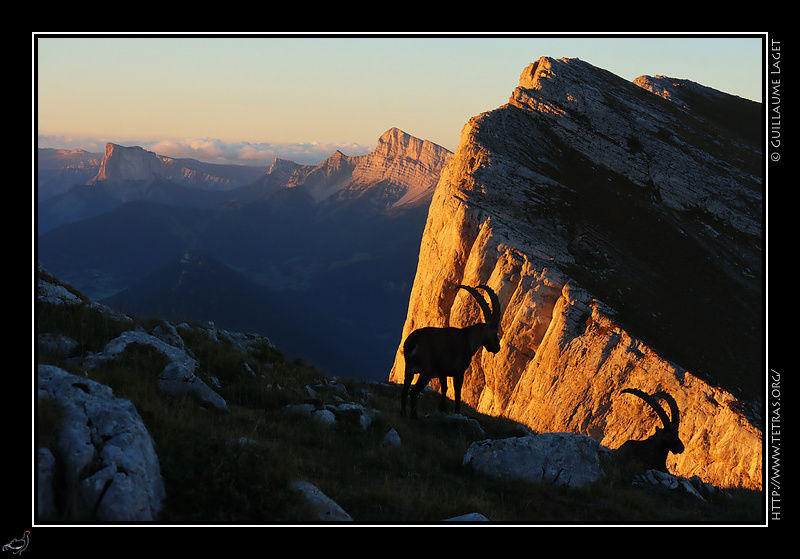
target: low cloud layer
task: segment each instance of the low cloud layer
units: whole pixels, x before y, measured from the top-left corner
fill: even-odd
[[[338,150],[349,156],[362,155],[372,151],[375,146],[365,146],[355,143],[342,142],[334,143],[322,143],[318,142],[281,144],[265,142],[259,143],[242,142],[236,143],[227,143],[217,139],[163,140],[158,141],[73,138],[39,135],[37,147],[65,149],[83,149],[90,152],[103,153],[108,142],[126,146],[139,146],[154,153],[175,158],[190,158],[210,163],[264,166],[269,166],[275,158],[286,159],[301,164],[318,164]]]

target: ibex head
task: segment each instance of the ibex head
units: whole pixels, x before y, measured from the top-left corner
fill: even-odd
[[[459,285],[458,288],[466,290],[473,296],[480,306],[482,310],[485,322],[483,346],[486,350],[492,353],[497,353],[500,348],[500,344],[498,332],[501,315],[501,311],[498,298],[494,291],[486,285],[481,284],[475,288],[465,285]],[[476,289],[482,289],[487,293],[491,301],[491,309],[485,299]]]

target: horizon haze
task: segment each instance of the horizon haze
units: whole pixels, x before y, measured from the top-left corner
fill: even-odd
[[[370,153],[382,131],[395,127],[455,152],[462,127],[471,117],[505,104],[524,67],[541,56],[579,58],[631,81],[641,75],[662,75],[695,81],[723,92],[762,102],[764,35],[558,36],[457,36],[439,35],[401,36],[341,35],[312,36],[238,36],[34,35],[34,120],[38,146],[103,152],[107,142],[128,146],[137,145],[162,155],[214,163],[267,166],[277,157],[303,164],[318,164],[338,149],[350,157]]]

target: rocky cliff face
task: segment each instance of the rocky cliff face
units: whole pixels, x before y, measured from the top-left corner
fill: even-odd
[[[467,373],[462,398],[483,412],[511,417],[538,431],[587,433],[609,448],[651,435],[659,420],[635,398],[619,394],[621,389],[666,390],[676,398],[681,411],[680,434],[687,451],[669,457],[667,466],[679,476],[698,476],[719,486],[761,487],[761,432],[756,425],[761,397],[762,249],[762,152],[757,140],[740,126],[721,126],[706,109],[750,103],[718,93],[714,98],[693,94],[681,105],[579,60],[542,58],[522,71],[519,84],[506,105],[472,118],[462,130],[460,145],[441,175],[429,212],[403,336],[422,326],[461,326],[481,319],[470,297],[456,294],[456,285],[487,283],[498,293],[503,310],[500,353],[477,352]],[[404,362],[399,348],[389,380],[402,383]],[[662,87],[680,98],[681,82],[674,80]]]
[[[104,181],[137,181],[166,180],[182,185],[215,190],[227,190],[241,186],[253,180],[264,173],[264,169],[260,167],[251,167],[236,165],[223,165],[209,164],[189,159],[177,159],[153,153],[138,146],[126,147],[108,143],[97,173],[89,182],[93,184]]]
[[[285,185],[289,187],[304,189],[316,203],[331,200],[353,200],[357,198],[366,198],[381,209],[430,203],[441,170],[453,154],[447,150],[429,141],[416,138],[396,128],[391,128],[381,135],[374,152],[359,156],[348,156],[338,151],[316,166],[303,166],[293,169]],[[276,173],[285,172],[285,165],[275,169]],[[271,180],[272,168],[266,179]]]

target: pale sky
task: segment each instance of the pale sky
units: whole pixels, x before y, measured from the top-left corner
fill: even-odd
[[[296,37],[170,36],[150,37],[53,36],[33,34],[33,123],[40,147],[82,148],[101,152],[106,142],[141,146],[161,154],[219,162],[269,165],[276,155],[302,163],[319,162],[338,148],[349,156],[369,152],[383,132],[394,126],[455,151],[463,125],[473,116],[506,103],[523,69],[541,56],[576,57],[631,81],[642,74],[688,79],[744,98],[761,101],[763,86],[762,34],[729,38],[720,35],[655,37],[634,35],[619,37],[602,36],[472,37]]]

